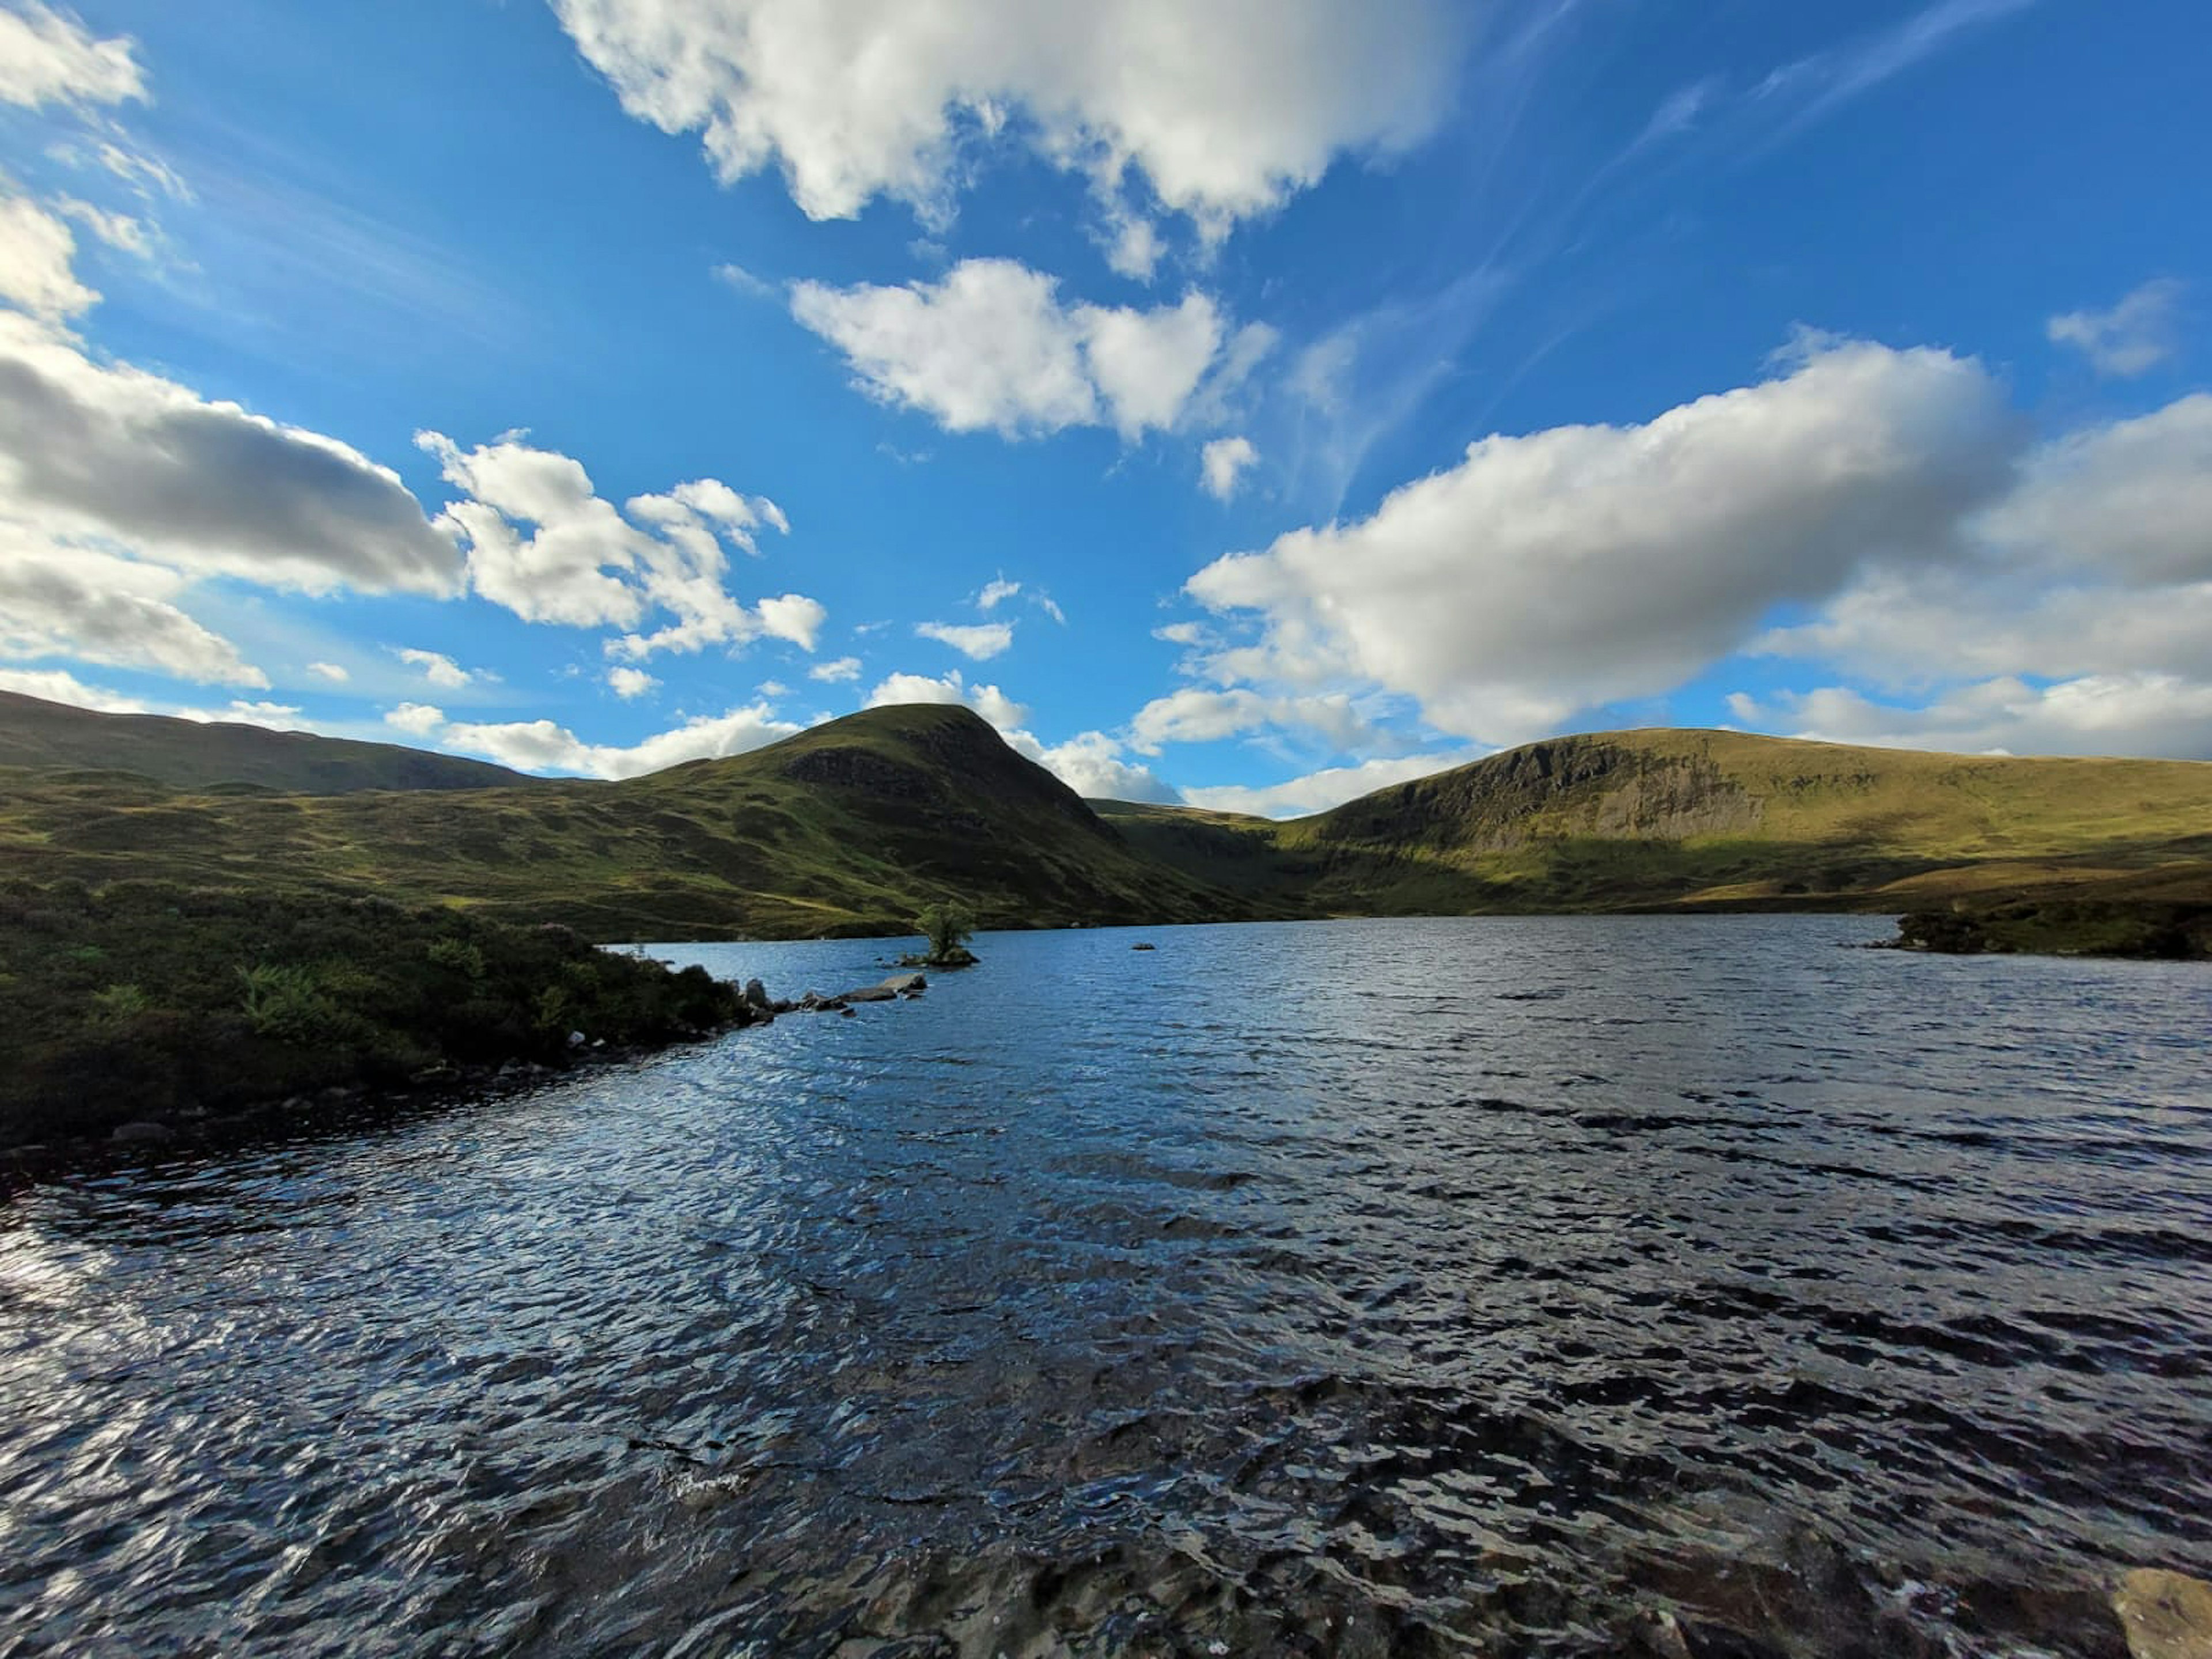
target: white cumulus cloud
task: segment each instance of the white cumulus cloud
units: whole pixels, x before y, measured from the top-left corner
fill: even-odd
[[[1204,486],[1208,493],[1225,502],[1236,494],[1243,472],[1258,460],[1258,451],[1248,438],[1239,435],[1214,440],[1206,444],[1201,452],[1201,467]]]
[[[476,677],[471,672],[463,668],[452,658],[445,654],[419,648],[403,647],[395,649],[394,653],[399,660],[421,671],[424,678],[431,684],[447,690],[460,689],[470,684]]]
[[[1328,768],[1272,785],[1186,787],[1182,795],[1189,805],[1210,810],[1278,818],[1304,816],[1328,810],[1376,790],[1453,768],[1482,757],[1484,750],[1372,759],[1356,764]]]
[[[0,177],[0,300],[49,322],[58,322],[82,312],[98,301],[100,295],[77,279],[74,270],[76,240],[66,222],[23,195],[6,191],[4,177]]]
[[[981,258],[964,261],[939,281],[842,289],[805,282],[793,288],[793,315],[842,351],[864,392],[886,404],[918,410],[951,432],[992,430],[1011,439],[1092,425],[1111,425],[1127,441],[1178,424],[1218,360],[1248,367],[1250,353],[1223,352],[1227,326],[1215,301],[1199,292],[1150,310],[1062,303],[1054,278],[1013,260]]]
[[[915,625],[916,635],[942,642],[975,660],[987,660],[1005,652],[1011,647],[1013,633],[1012,623],[951,624],[928,621]]]
[[[660,684],[653,676],[635,667],[619,665],[607,669],[604,683],[624,701],[634,700],[647,694]]]
[[[266,674],[243,660],[236,647],[194,619],[175,603],[189,585],[180,573],[88,547],[57,546],[0,517],[0,656],[20,660],[58,658],[149,671],[190,681],[267,687]]]
[[[20,0],[10,9],[0,9],[0,101],[33,109],[50,105],[107,106],[145,97],[143,76],[135,55],[135,43],[126,37],[94,38],[79,20],[39,0]]]
[[[343,589],[448,595],[457,591],[462,561],[450,541],[434,529],[397,475],[338,441],[270,420],[127,365],[95,362],[72,339],[27,317],[0,312],[0,514],[60,545],[93,538],[179,568],[318,593]]]
[[[2077,311],[2052,317],[2045,327],[2050,340],[2080,349],[2100,374],[2124,378],[2137,376],[2168,360],[2178,350],[2178,312],[2185,289],[2173,279],[2159,279],[2144,283],[2106,311]]]
[[[1856,676],[1899,688],[1949,681],[2077,680],[2093,684],[2162,684],[2212,680],[2212,395],[2196,393],[2138,417],[2091,426],[2045,442],[2024,457],[2013,489],[1966,526],[1972,556],[1959,563],[1869,570],[1807,619],[1768,633],[1756,645],[1773,655],[1822,660]]]
[[[909,703],[935,703],[967,706],[974,709],[1003,733],[1020,727],[1028,716],[1028,708],[1011,699],[995,685],[967,684],[959,671],[955,670],[938,678],[899,672],[885,677],[870,693],[864,706],[872,708]]]
[[[467,450],[441,433],[425,431],[416,440],[466,497],[447,504],[439,521],[467,551],[468,580],[474,591],[528,621],[583,627],[607,625],[635,631],[659,612],[674,619],[651,634],[632,631],[610,645],[615,653],[637,661],[661,650],[692,652],[710,645],[738,646],[764,635],[788,640],[810,650],[827,612],[805,595],[784,594],[749,607],[728,591],[729,551],[757,554],[757,533],[764,526],[787,533],[788,520],[775,503],[763,496],[747,496],[712,477],[630,498],[621,508],[599,496],[582,465],[567,455],[534,447],[516,433]]]
[[[441,748],[488,757],[516,769],[536,773],[559,773],[613,779],[639,776],[690,761],[746,753],[804,729],[776,717],[768,703],[757,702],[713,716],[702,716],[628,746],[587,744],[568,728],[545,719],[526,722],[448,725],[439,734]]]
[[[1954,752],[2026,755],[2129,755],[2197,759],[2212,758],[2212,684],[2155,671],[2084,676],[2044,684],[2006,676],[1959,686],[1918,704],[1878,702],[1853,690],[1836,686],[1758,699],[1740,694],[1730,699],[1731,712],[1747,726],[1829,741]]]
[[[1296,696],[1266,696],[1247,688],[1216,689],[1187,686],[1146,704],[1132,719],[1129,728],[1131,746],[1146,755],[1158,754],[1164,744],[1206,743],[1268,727],[1295,729],[1320,736],[1337,752],[1357,750],[1378,741],[1379,734],[1346,692]]]
[[[444,713],[439,707],[408,701],[384,712],[383,719],[386,723],[399,730],[418,737],[428,736],[446,723]]]
[[[66,671],[0,668],[0,690],[103,712],[119,713],[146,713],[148,706],[142,701],[102,687],[88,684]]]
[[[1018,0],[553,0],[556,14],[586,59],[609,80],[628,112],[670,133],[697,132],[715,173],[726,182],[776,165],[799,208],[815,219],[853,216],[878,195],[908,201],[933,219],[946,212],[963,146],[1014,141],[1084,176],[1117,205],[1133,176],[1166,210],[1189,216],[1208,235],[1273,207],[1321,177],[1339,154],[1401,151],[1430,133],[1443,113],[1455,66],[1456,12],[1440,0],[1098,0],[1079,7]],[[1151,263],[1133,244],[1119,256],[1132,269]]]
[[[1189,592],[1222,617],[1257,618],[1259,639],[1213,653],[1206,665],[1220,683],[1365,684],[1414,697],[1438,730],[1496,744],[1545,733],[1583,707],[1665,691],[1741,645],[1774,606],[1824,600],[1864,571],[1958,557],[1962,519],[2002,490],[2018,447],[2018,428],[1996,383],[1978,363],[1941,351],[1812,341],[1786,374],[1673,409],[1642,427],[1578,426],[1477,441],[1457,465],[1397,489],[1367,520],[1291,532],[1264,551],[1222,557],[1191,579]]]
[[[862,666],[860,660],[858,657],[848,656],[813,665],[808,671],[809,678],[817,682],[829,683],[849,682],[859,678]]]

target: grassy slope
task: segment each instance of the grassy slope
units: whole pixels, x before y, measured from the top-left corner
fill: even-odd
[[[866,711],[742,757],[693,763],[624,783],[524,780],[499,789],[283,794],[216,785],[179,790],[119,773],[0,771],[0,878],[155,878],[194,885],[362,890],[567,923],[598,939],[900,931],[928,899],[964,898],[988,926],[1224,919],[1255,915],[1723,907],[1923,908],[1974,896],[2212,899],[2212,764],[2124,760],[2011,760],[1847,747],[1717,732],[1657,730],[1569,738],[1529,745],[1287,823],[1192,810],[1097,802],[1096,813],[963,708],[912,706]],[[138,745],[118,755],[78,746],[67,761],[129,759],[147,773],[208,763],[225,728],[84,716]],[[383,748],[259,733],[322,765]],[[0,705],[0,755],[25,750],[16,700]],[[43,704],[31,707],[36,731],[54,729]]]
[[[166,786],[189,789],[222,786],[246,786],[291,793],[334,793],[362,789],[447,790],[522,785],[531,781],[503,767],[392,744],[337,739],[233,723],[207,723],[155,715],[103,714],[0,691],[0,767],[125,771],[140,774]]]
[[[629,782],[543,781],[499,790],[271,797],[183,793],[118,776],[17,774],[0,779],[0,872],[38,881],[148,877],[197,885],[252,884],[280,890],[367,888],[400,900],[457,902],[531,920],[563,921],[596,939],[902,932],[921,903],[941,896],[965,899],[986,927],[1212,918],[1239,912],[1236,905],[1136,855],[1066,787],[1007,748],[987,724],[965,708],[915,705],[857,714],[742,757],[694,763]]]
[[[1374,793],[1323,814],[1285,823],[1116,804],[1107,813],[1135,845],[1176,866],[1255,896],[1320,912],[1400,914],[1668,907],[1909,908],[1997,891],[2185,900],[2212,898],[2212,763],[2131,760],[1972,757],[1803,742],[1719,732],[1655,730],[1553,739]]]

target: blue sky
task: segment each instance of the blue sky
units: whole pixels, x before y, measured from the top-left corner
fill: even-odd
[[[2212,397],[2205,392],[2209,14],[2183,0],[1953,0],[1784,4],[1777,0],[1097,0],[1080,9],[1000,0],[389,0],[307,7],[270,0],[0,2],[0,686],[100,706],[250,719],[605,776],[748,748],[876,701],[963,700],[1083,791],[1287,813],[1559,731],[1678,723],[1945,749],[2212,756]]]

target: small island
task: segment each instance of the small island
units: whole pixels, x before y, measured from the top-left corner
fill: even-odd
[[[2169,960],[2212,960],[2212,904],[2111,900],[2051,900],[2018,898],[1976,905],[1962,903],[1948,909],[1911,912],[1899,918],[1898,936],[1886,948],[1941,954],[2031,954]]]
[[[927,904],[915,920],[915,927],[924,936],[927,947],[924,952],[901,955],[898,965],[909,969],[929,968],[952,969],[975,966],[979,959],[967,948],[966,942],[972,935],[977,922],[973,909],[959,901],[944,900]]]

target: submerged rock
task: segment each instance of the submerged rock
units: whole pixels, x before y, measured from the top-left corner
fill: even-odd
[[[2112,1606],[2120,1620],[2133,1659],[2212,1659],[2212,1585],[2174,1571],[2142,1568],[2128,1574],[2112,1597]]]
[[[165,1145],[174,1139],[174,1132],[167,1125],[149,1121],[136,1121],[120,1125],[112,1131],[109,1139],[116,1145]]]

